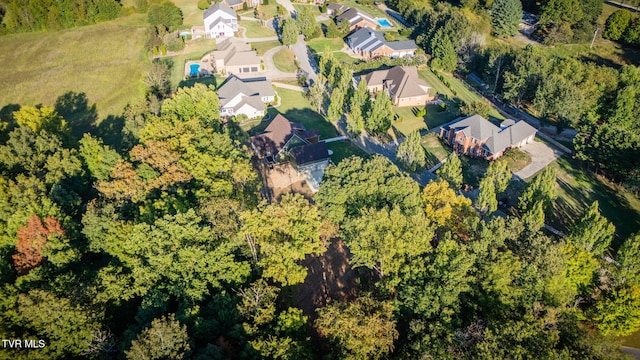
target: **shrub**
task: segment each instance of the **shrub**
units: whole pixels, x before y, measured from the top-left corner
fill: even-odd
[[[269,5],[269,0],[263,0],[262,4],[265,5]]]
[[[203,10],[205,10],[209,8],[210,7],[210,3],[209,0],[201,0],[197,2],[198,9]]]
[[[447,110],[447,106],[446,103],[441,103],[438,108],[438,112],[444,112]]]
[[[166,47],[163,43],[161,46],[160,44],[160,49],[161,53],[163,56],[166,55],[167,51]]]
[[[244,11],[248,10],[248,5],[245,1],[243,4],[243,7],[242,7]]]
[[[416,112],[415,116],[418,117],[422,117],[426,116],[427,111],[426,108],[424,108],[420,109],[420,110]]]

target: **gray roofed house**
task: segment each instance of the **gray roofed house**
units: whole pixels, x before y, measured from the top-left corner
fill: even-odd
[[[220,110],[221,116],[232,116],[245,115],[249,118],[255,118],[264,116],[266,108],[265,104],[272,103],[275,99],[275,92],[270,81],[266,80],[256,80],[252,81],[240,79],[235,76],[231,76],[217,91],[220,102]]]
[[[361,76],[361,80],[364,79],[367,83],[367,89],[372,93],[376,93],[382,91],[386,91],[395,106],[424,106],[429,101],[435,98],[429,94],[430,86],[418,76],[417,68],[414,66],[397,66],[389,69],[374,71]]]
[[[367,13],[361,10],[354,8],[350,8],[343,12],[335,18],[337,24],[344,20],[348,21],[350,25],[350,31],[360,28],[366,27],[374,29],[377,28],[378,24],[374,17]]]
[[[440,135],[446,142],[452,146],[457,153],[478,157],[482,157],[488,160],[494,160],[498,158],[508,149],[522,146],[533,141],[537,130],[527,123],[523,121],[516,122],[510,119],[503,121],[500,127],[493,124],[479,115],[474,115],[453,123],[442,127],[440,131]]]
[[[370,58],[376,57],[387,56],[394,58],[396,57],[413,56],[417,48],[414,40],[398,41],[393,41],[389,42],[385,40],[383,33],[367,28],[360,28],[347,37],[347,43],[353,52],[362,56]]]

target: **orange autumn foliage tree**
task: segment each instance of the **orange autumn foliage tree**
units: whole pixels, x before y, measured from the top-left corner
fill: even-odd
[[[44,218],[44,224],[36,214],[29,216],[26,226],[22,226],[18,229],[17,234],[18,240],[16,244],[16,248],[18,253],[12,256],[14,266],[19,275],[24,275],[37,266],[44,260],[43,251],[47,246],[46,240],[51,234],[64,235],[64,232],[60,224],[55,218],[51,217]]]

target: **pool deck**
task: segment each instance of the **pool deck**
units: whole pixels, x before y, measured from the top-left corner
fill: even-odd
[[[184,69],[184,77],[187,78],[195,75],[191,75],[191,65],[196,64],[200,65],[199,72],[199,76],[210,76],[214,74],[213,63],[213,59],[210,54],[206,54],[199,60],[190,60],[185,62]]]

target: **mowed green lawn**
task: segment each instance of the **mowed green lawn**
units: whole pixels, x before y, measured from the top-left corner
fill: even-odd
[[[349,141],[336,141],[327,144],[328,149],[332,151],[331,159],[334,164],[338,165],[343,160],[352,156],[357,156],[365,158],[369,158],[369,155],[361,149],[354,145]]]
[[[137,14],[103,23],[55,32],[7,35],[0,38],[0,109],[8,104],[33,105],[39,104],[53,105],[58,97],[70,91],[86,94],[90,106],[95,102],[98,113],[98,121],[110,115],[120,115],[127,104],[144,99],[145,87],[143,80],[150,64],[143,51],[147,31],[145,27],[146,15]]]
[[[254,38],[271,37],[276,35],[275,31],[269,28],[262,25],[259,21],[245,20],[241,20],[238,25],[245,28],[245,38]]]
[[[271,107],[267,110],[272,119],[279,113],[283,115],[291,121],[301,123],[308,129],[319,129],[321,139],[326,139],[338,136],[338,132],[334,126],[318,113],[312,109],[311,105],[302,92],[280,88],[275,89],[282,103],[276,108]],[[251,135],[254,135],[262,132],[269,122],[257,122],[241,127]]]
[[[284,48],[274,54],[273,59],[275,65],[278,70],[289,73],[293,73],[297,71],[297,68],[294,62],[294,58],[295,54],[291,49]]]
[[[596,200],[599,202],[600,209],[603,215],[616,226],[616,238],[613,245],[615,249],[630,235],[640,230],[640,200],[631,193],[617,189],[591,174],[579,168],[576,161],[563,157],[550,164],[558,171],[558,185],[557,190],[558,198],[554,205],[548,220],[553,225],[564,231],[577,219],[581,216],[583,211]]]
[[[441,161],[448,157],[451,152],[451,150],[443,145],[438,137],[438,135],[434,133],[429,133],[423,137],[421,141],[422,145],[426,152],[427,164],[425,168],[429,169],[437,164]]]
[[[315,53],[321,53],[328,49],[330,51],[335,51],[339,50],[343,48],[345,44],[343,40],[339,38],[320,38],[316,39],[313,39],[307,42],[308,47]]]

